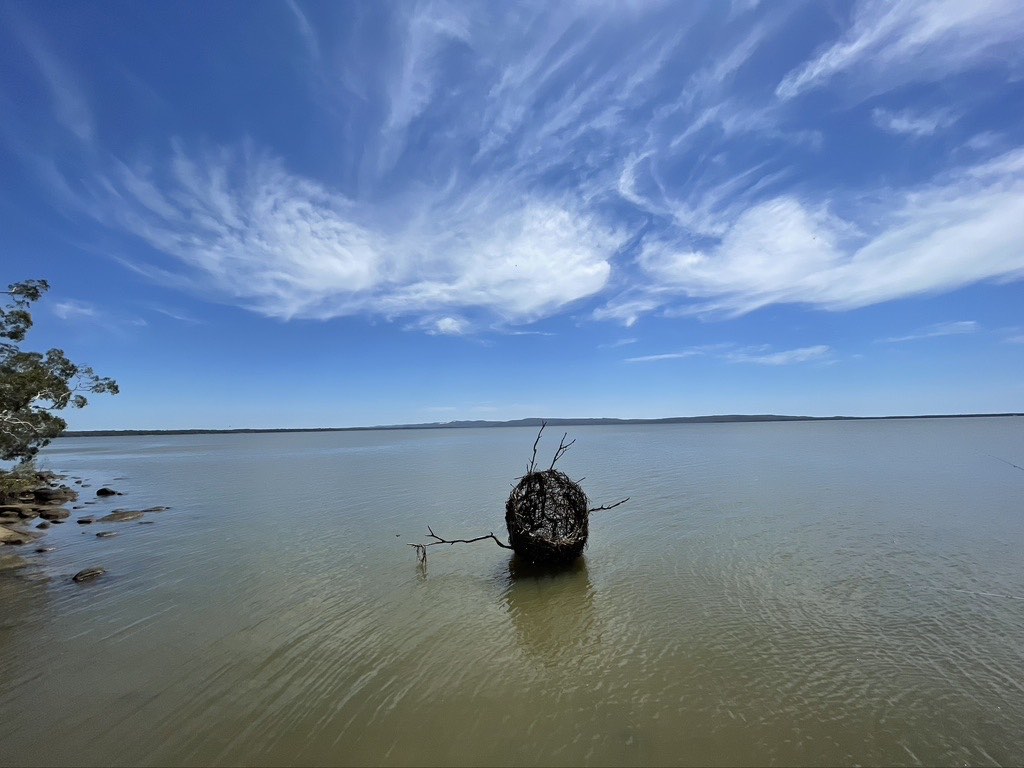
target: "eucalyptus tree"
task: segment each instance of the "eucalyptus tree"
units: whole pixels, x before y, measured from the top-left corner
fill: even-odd
[[[47,280],[28,280],[11,284],[4,293],[10,298],[0,309],[0,461],[27,463],[48,443],[66,428],[66,423],[59,413],[67,408],[84,408],[89,394],[118,394],[118,385],[113,379],[99,376],[89,367],[73,363],[61,349],[53,348],[44,353],[23,350],[21,345],[33,324],[31,305],[39,300],[49,288]]]

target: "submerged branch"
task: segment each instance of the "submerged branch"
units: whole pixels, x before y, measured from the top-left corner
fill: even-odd
[[[491,539],[500,547],[508,549],[513,549],[510,545],[504,543],[495,536],[492,532],[488,534],[470,539],[465,539],[447,540],[435,534],[432,529],[428,526],[429,537],[435,540],[425,544],[413,543],[408,544],[416,549],[419,562],[422,564],[426,564],[426,547],[433,546],[439,544],[474,543],[480,541]]]

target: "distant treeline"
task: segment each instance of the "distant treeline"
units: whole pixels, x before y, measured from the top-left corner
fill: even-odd
[[[842,416],[821,417],[766,414],[743,415],[739,414],[649,419],[588,418],[530,418],[506,421],[476,420],[359,427],[214,429],[91,430],[65,431],[63,437],[223,434],[290,433],[394,430],[479,428],[500,427],[539,427],[542,422],[552,426],[635,425],[658,425],[704,423],[869,420],[964,418],[1024,416],[1024,413],[984,413],[980,414],[945,414],[902,416],[858,417]]]

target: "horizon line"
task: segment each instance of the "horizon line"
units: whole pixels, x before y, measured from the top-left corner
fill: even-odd
[[[245,434],[360,431],[482,428],[554,426],[591,426],[666,425],[693,423],[749,423],[807,421],[886,420],[1014,417],[1024,416],[1024,412],[1002,412],[998,413],[974,413],[852,416],[841,415],[817,416],[770,414],[726,414],[648,418],[587,417],[548,418],[532,417],[508,420],[463,420],[365,426],[319,427],[174,428],[66,430],[57,437],[87,437],[92,436],[198,434]]]

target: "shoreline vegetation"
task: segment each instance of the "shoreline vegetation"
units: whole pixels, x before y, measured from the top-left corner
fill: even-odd
[[[487,428],[513,427],[568,426],[668,425],[683,424],[785,422],[942,419],[1022,417],[1024,412],[982,413],[870,416],[799,416],[768,414],[740,415],[718,415],[648,419],[592,418],[530,418],[502,421],[472,420],[389,425],[309,428],[149,429],[104,430],[66,430],[58,437],[150,436],[167,435],[295,433],[369,431]]]

